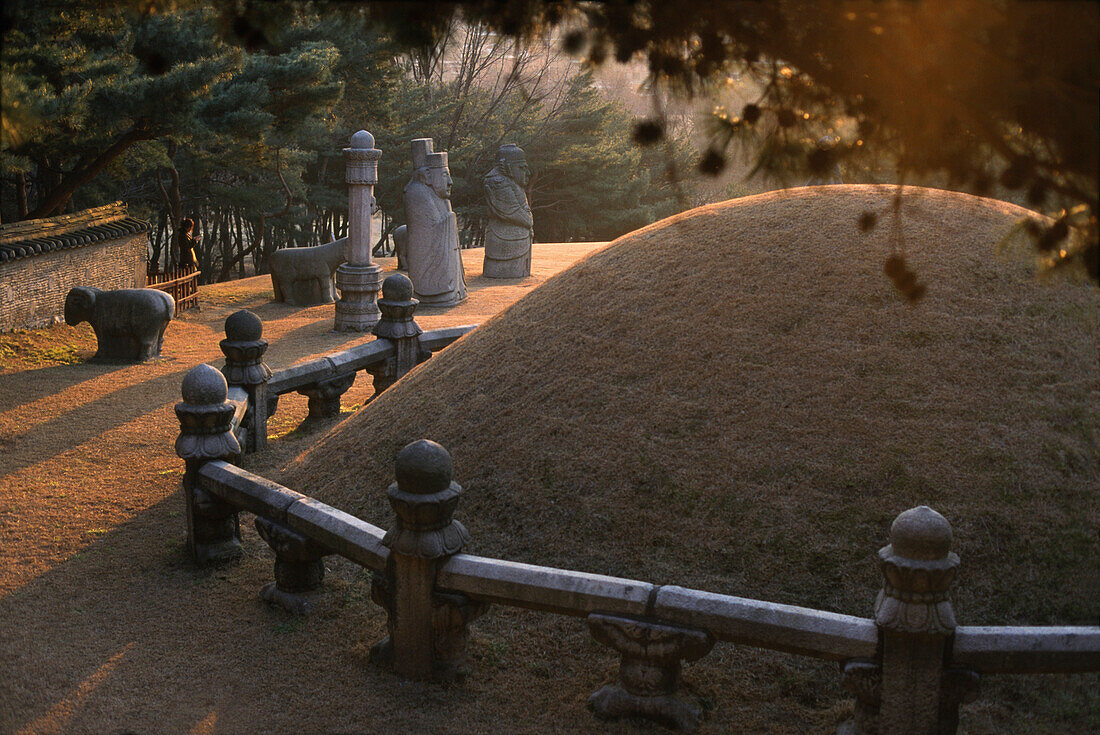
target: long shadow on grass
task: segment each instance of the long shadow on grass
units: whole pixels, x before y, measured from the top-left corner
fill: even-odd
[[[9,438],[3,445],[5,473],[1,479],[26,467],[52,458],[162,406],[179,393],[179,387],[189,368],[121,388],[98,399],[81,405],[62,415],[36,425],[24,432]]]
[[[246,554],[240,563],[216,569],[196,569],[185,555],[183,503],[177,492],[125,522],[0,600],[0,656],[5,674],[0,680],[0,732],[39,731],[76,732],[188,732],[213,715],[221,732],[265,731],[260,722],[271,715],[295,718],[295,707],[316,697],[344,723],[362,718],[364,733],[371,729],[356,700],[382,675],[366,667],[365,649],[333,656],[340,640],[350,647],[361,634],[367,643],[384,636],[384,614],[368,602],[365,581],[345,593],[330,591],[331,612],[303,620],[267,606],[258,599],[258,587],[271,579],[272,554],[250,529],[251,516],[242,513]],[[178,477],[157,479],[166,494]]]
[[[39,400],[48,395],[59,393],[78,384],[127,367],[123,364],[80,362],[68,364],[57,365],[10,373],[0,376],[0,412],[5,412],[24,404]]]
[[[184,369],[127,386],[84,404],[52,419],[35,425],[24,432],[0,439],[3,473],[1,479],[26,467],[52,458],[163,406],[180,401],[180,388],[183,378],[194,365],[189,365]],[[56,387],[52,381],[64,379],[66,368],[82,376],[73,382],[89,379],[126,365],[95,365],[91,375],[81,366],[61,366],[41,377],[41,396],[60,392],[65,387]],[[317,327],[316,323],[305,325],[282,335],[275,341],[279,343],[292,342],[299,333],[316,333]],[[365,336],[358,333],[333,334],[334,341],[330,349],[338,349],[347,342]],[[220,366],[221,360],[215,358],[208,361]],[[36,374],[56,368],[46,368],[41,371],[32,371]],[[277,370],[288,365],[274,365]]]

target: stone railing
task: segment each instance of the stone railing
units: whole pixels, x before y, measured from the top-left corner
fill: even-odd
[[[267,444],[267,421],[277,411],[279,395],[296,392],[308,397],[308,419],[332,418],[339,415],[341,397],[353,384],[359,370],[372,374],[375,394],[380,393],[431,355],[474,329],[477,325],[453,327],[423,332],[413,318],[418,301],[412,297],[412,284],[404,274],[393,274],[385,280],[378,304],[382,317],[373,330],[376,340],[272,372],[262,359],[269,343],[262,336],[262,323],[256,315],[246,310],[233,313],[225,322],[226,339],[219,343],[226,359],[223,372],[230,386],[246,392],[248,409],[238,432],[242,451],[246,454],[260,449]]]
[[[685,731],[694,730],[701,713],[677,695],[681,663],[703,657],[717,640],[839,662],[844,686],[855,696],[854,716],[837,731],[847,735],[942,735],[956,732],[959,705],[977,697],[981,674],[1064,673],[1100,670],[1100,627],[958,627],[948,595],[960,560],[951,550],[952,528],[940,514],[925,506],[902,512],[891,526],[890,543],[878,552],[883,581],[871,619],[633,580],[461,554],[470,534],[452,517],[463,489],[452,480],[452,461],[444,447],[424,439],[407,446],[396,456],[396,481],[387,491],[397,519],[388,531],[232,465],[241,450],[233,433],[234,405],[222,374],[202,364],[184,380],[177,451],[184,460],[189,547],[197,563],[225,561],[240,556],[239,510],[253,512],[258,532],[275,551],[274,581],[260,590],[262,598],[297,613],[307,613],[322,588],[323,556],[336,554],[373,571],[371,598],[388,612],[388,637],[371,648],[371,660],[409,678],[447,680],[463,665],[469,623],[495,604],[585,618],[595,639],[621,654],[619,679],[589,697],[589,705],[600,717],[642,716]]]

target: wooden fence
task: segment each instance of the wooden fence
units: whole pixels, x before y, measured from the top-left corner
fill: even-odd
[[[681,663],[705,656],[718,641],[840,662],[843,685],[855,698],[854,717],[839,728],[844,735],[949,735],[957,730],[959,705],[977,698],[981,675],[1100,671],[1100,627],[958,627],[949,596],[960,559],[951,549],[952,528],[944,517],[925,506],[901,512],[891,528],[889,544],[878,552],[883,581],[871,619],[684,588],[463,554],[470,534],[452,517],[463,489],[451,480],[451,459],[444,448],[425,439],[408,445],[396,456],[396,482],[386,492],[397,517],[388,531],[233,465],[255,431],[247,428],[268,385],[289,389],[309,377],[318,385],[357,369],[372,369],[383,388],[422,357],[425,344],[441,346],[458,337],[418,332],[408,302],[401,302],[409,319],[395,323],[396,303],[382,299],[378,341],[273,374],[262,365],[258,319],[241,311],[227,319],[227,334],[252,337],[229,344],[225,376],[206,364],[194,368],[183,381],[177,454],[184,460],[189,549],[198,564],[226,562],[241,556],[238,511],[253,512],[258,533],[275,549],[274,580],[261,590],[261,598],[297,613],[309,612],[311,597],[322,589],[324,555],[339,555],[373,571],[371,598],[388,612],[388,637],[371,648],[371,660],[411,679],[448,679],[464,660],[468,624],[494,604],[584,618],[594,638],[621,654],[619,680],[591,695],[588,705],[601,717],[642,716],[688,732],[696,726],[701,712],[677,695]],[[253,345],[249,360],[240,345]]]
[[[161,290],[170,294],[175,300],[177,313],[197,306],[198,302],[198,283],[201,272],[195,265],[180,267],[161,273],[152,268],[148,270],[146,283],[147,287]]]

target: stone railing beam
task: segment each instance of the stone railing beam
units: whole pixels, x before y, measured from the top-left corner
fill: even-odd
[[[878,633],[873,622],[869,619],[789,605],[704,592],[671,585],[660,587],[651,614],[661,620],[709,631],[718,640],[823,659],[840,661],[855,657],[874,656],[878,646]]]
[[[383,570],[390,551],[382,544],[383,530],[342,511],[225,462],[213,461],[204,465],[198,474],[204,492],[226,503],[277,523],[306,537],[330,552],[344,557],[368,569]]]
[[[655,619],[667,624],[707,630],[718,640],[838,661],[877,654],[878,632],[873,620],[800,607],[698,591],[675,586],[657,586],[647,582],[460,554],[451,557],[438,572],[438,585],[445,589],[458,591],[484,601],[580,617],[595,612]]]
[[[431,352],[435,352],[440,350],[477,328],[479,325],[475,324],[442,328],[425,332],[420,336],[419,340],[422,348]]]
[[[984,674],[1018,674],[1090,672],[1100,671],[1100,627],[1070,626],[1030,627],[979,627],[961,626],[956,628],[952,649],[951,660],[953,665],[979,670]]]

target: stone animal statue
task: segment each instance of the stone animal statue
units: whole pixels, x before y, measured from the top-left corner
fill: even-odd
[[[93,359],[108,362],[143,362],[160,356],[164,332],[175,311],[175,300],[168,293],[151,288],[104,291],[96,288],[76,287],[67,292],[64,308],[64,321],[72,327],[86,320],[90,323],[97,337],[97,351]]]
[[[279,249],[272,254],[270,265],[272,282],[275,300],[298,306],[310,306],[335,302],[333,277],[338,267],[345,261],[344,250],[346,238],[342,238],[331,243],[312,247]]]
[[[394,230],[392,234],[394,245],[395,254],[397,258],[397,269],[403,271],[408,270],[407,259],[407,246],[408,240],[407,225],[401,225]]]

